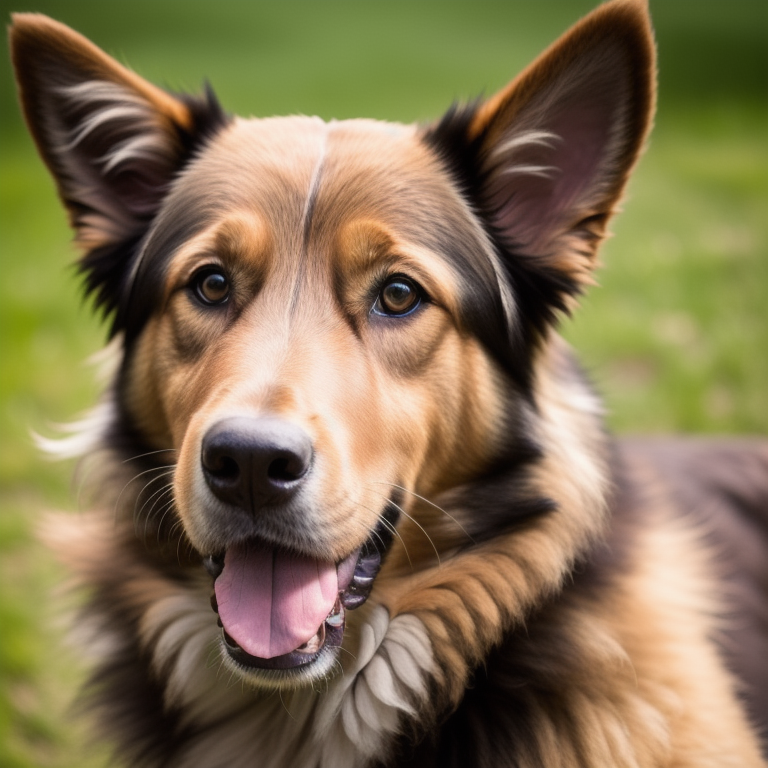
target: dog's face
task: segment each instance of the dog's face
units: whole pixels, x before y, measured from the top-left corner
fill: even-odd
[[[220,553],[239,537],[252,536],[329,561],[339,561],[364,544],[387,509],[410,505],[401,488],[430,496],[447,483],[474,472],[494,443],[489,438],[501,422],[488,359],[476,337],[467,331],[467,273],[474,260],[491,268],[484,236],[437,159],[415,137],[414,129],[363,121],[326,124],[317,119],[291,118],[232,122],[184,173],[164,203],[144,250],[146,263],[162,273],[162,296],[137,341],[126,384],[133,415],[157,448],[172,445],[179,451],[175,493],[187,533],[199,552]],[[179,236],[174,210],[184,210],[197,224]],[[452,232],[463,225],[463,251],[451,241]]]
[[[122,430],[134,438],[133,454],[156,451],[174,464],[172,513],[187,541],[215,578],[215,605],[224,627],[223,655],[233,667],[255,681],[289,685],[327,675],[343,640],[345,613],[366,602],[383,559],[397,537],[410,541],[385,566],[393,573],[410,573],[490,534],[491,521],[437,513],[432,501],[504,466],[530,467],[540,453],[530,434],[537,413],[538,359],[545,356],[553,319],[588,280],[598,243],[645,137],[652,103],[652,66],[647,18],[638,4],[618,2],[597,11],[501,93],[484,104],[450,112],[435,126],[409,127],[363,120],[326,123],[316,118],[227,119],[213,100],[170,96],[138,78],[64,26],[35,15],[17,17],[12,38],[21,94],[31,130],[55,178],[86,253],[83,266],[89,286],[123,338],[124,359],[114,393]],[[519,479],[519,509],[526,508],[528,485]]]
[[[193,547],[225,565],[215,589],[226,634],[250,650],[249,660],[230,643],[235,658],[255,666],[254,657],[307,672],[322,643],[339,642],[344,612],[361,602],[400,516],[413,507],[414,494],[428,498],[477,471],[488,458],[504,420],[496,383],[502,380],[476,336],[469,332],[466,305],[478,299],[467,292],[473,258],[492,276],[487,241],[438,160],[416,139],[414,129],[363,121],[331,124],[308,118],[232,122],[183,174],[164,203],[144,249],[147,268],[162,275],[162,295],[136,342],[126,375],[126,395],[133,417],[158,450],[172,445],[178,452],[174,486],[179,515]],[[255,589],[246,599],[270,608],[230,608],[234,590],[271,578],[271,595]],[[269,637],[241,620],[242,611],[262,618],[267,609],[273,613]],[[280,579],[301,580],[301,598],[312,610],[294,605],[299,598]],[[197,223],[179,235],[175,210],[182,210]],[[464,242],[460,252],[450,238],[458,229]],[[134,291],[145,291],[140,274]]]

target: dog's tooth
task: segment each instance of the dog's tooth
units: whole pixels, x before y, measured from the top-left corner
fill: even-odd
[[[339,612],[331,616],[326,619],[326,623],[330,626],[336,628],[341,627],[344,623],[344,610],[342,605]]]
[[[345,614],[344,607],[341,602],[341,598],[337,598],[336,602],[331,612],[325,621],[330,627],[337,628],[344,624]]]

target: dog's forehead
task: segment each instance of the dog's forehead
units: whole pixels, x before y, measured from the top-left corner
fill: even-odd
[[[421,128],[362,119],[324,123],[320,118],[293,117],[245,120],[238,119],[216,136],[176,180],[145,242],[133,280],[127,324],[137,329],[162,301],[151,300],[174,285],[211,254],[255,265],[262,276],[276,267],[285,278],[269,284],[289,287],[297,279],[329,279],[340,274],[369,283],[371,270],[409,271],[416,264],[415,279],[445,297],[468,325],[501,326],[504,321],[499,274],[491,241],[438,154],[427,144]],[[314,268],[305,270],[308,258]]]
[[[271,242],[283,255],[306,250],[313,242],[334,242],[340,231],[358,221],[376,222],[402,240],[439,251],[450,247],[462,222],[468,234],[482,242],[482,235],[462,198],[436,156],[421,140],[418,127],[367,120],[325,122],[318,118],[294,117],[238,120],[216,137],[176,182],[150,236],[147,256],[172,253],[198,231],[216,227],[234,215],[239,219],[251,215],[269,229]]]

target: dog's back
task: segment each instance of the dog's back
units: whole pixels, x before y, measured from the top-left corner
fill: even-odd
[[[768,732],[768,554],[768,442],[756,439],[647,439],[623,440],[622,451],[627,461],[656,477],[683,520],[698,527],[703,544],[711,553],[714,572],[722,586],[719,596],[723,609],[723,621],[718,630],[718,639],[729,666],[741,680],[740,691],[755,723],[760,725],[763,733]]]

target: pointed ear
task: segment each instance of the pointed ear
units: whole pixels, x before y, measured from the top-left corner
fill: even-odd
[[[568,308],[567,296],[578,292],[582,284],[588,281],[608,219],[614,211],[631,170],[642,149],[652,120],[655,89],[655,53],[647,6],[643,0],[615,0],[598,8],[564,35],[506,88],[482,104],[450,112],[425,137],[448,160],[498,243],[510,272],[527,269],[526,284],[541,276],[539,291],[560,309]]]
[[[110,311],[118,299],[114,294],[130,268],[131,252],[158,210],[171,181],[200,143],[226,121],[211,93],[205,100],[172,96],[132,73],[72,29],[40,14],[14,14],[10,34],[10,42],[20,98],[28,125],[41,155],[53,175],[79,241],[87,252],[82,265],[88,276],[87,289],[97,291],[97,302]]]

